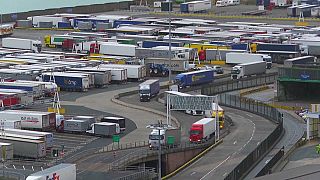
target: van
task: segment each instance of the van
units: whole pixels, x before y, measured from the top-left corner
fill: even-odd
[[[218,0],[216,3],[216,7],[222,7],[227,6],[227,2],[223,0]]]

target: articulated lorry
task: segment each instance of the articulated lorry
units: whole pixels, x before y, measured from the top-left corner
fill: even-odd
[[[266,73],[266,62],[264,61],[256,61],[258,62],[245,63],[234,66],[231,71],[231,79],[239,79],[244,77],[248,77],[249,76],[262,74]]]
[[[168,128],[170,129],[162,130],[158,130],[156,129],[152,130],[152,131],[149,136],[149,148],[152,149],[158,149],[159,147],[159,138],[161,146],[165,147],[176,146],[180,145],[181,141],[181,129],[173,128]],[[159,134],[160,131],[160,135]]]
[[[190,131],[189,141],[192,143],[201,143],[206,141],[213,137],[213,136],[215,132],[215,119],[213,118],[204,118],[192,124]]]
[[[158,94],[160,90],[160,84],[158,79],[151,79],[144,82],[139,85],[139,91],[140,101],[150,101],[150,99]]]
[[[8,48],[21,49],[30,50],[34,52],[39,53],[41,52],[42,45],[41,41],[29,39],[11,38],[3,38],[2,41],[2,47]]]
[[[184,73],[178,74],[175,79],[175,84],[179,86],[179,88],[184,88],[190,86],[198,85],[200,84],[209,83],[213,81],[214,79],[214,71],[212,70],[198,70],[200,71],[195,71]]]
[[[265,61],[266,63],[265,69],[266,68],[270,69],[272,66],[272,61],[271,56],[265,54],[261,54],[243,53],[227,53],[226,56],[226,63],[229,64],[237,64],[248,63],[260,61]]]

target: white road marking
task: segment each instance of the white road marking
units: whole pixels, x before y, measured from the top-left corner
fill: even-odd
[[[13,168],[16,169],[15,165],[13,165]]]
[[[247,113],[246,115],[252,118],[253,116]]]
[[[257,147],[260,143],[259,141],[257,144]]]
[[[41,171],[43,171],[43,167],[41,167]]]
[[[225,173],[224,172],[223,177],[227,176],[227,173]]]
[[[237,150],[239,151],[235,151],[232,155],[229,156],[217,166],[211,170],[200,179],[201,180],[202,180],[212,172],[214,171],[220,166],[224,163],[231,157],[235,155],[244,149],[250,142],[253,138],[256,128],[255,123],[251,120],[248,119],[241,116],[243,118],[247,120],[253,124],[253,129],[251,135],[251,136],[247,142],[239,149]]]
[[[211,170],[200,179],[201,180],[202,180],[212,172],[219,167],[231,157],[232,156],[228,156],[226,159],[219,164],[217,165],[219,166],[217,166]]]
[[[5,165],[3,166],[7,169],[9,168]]]
[[[237,142],[238,141],[234,141],[233,144],[236,144]]]
[[[266,164],[271,160],[269,159],[265,161],[265,165]]]
[[[191,176],[195,174],[197,172],[193,172],[190,174]]]
[[[32,171],[34,171],[34,167],[32,165]]]
[[[25,166],[23,164],[23,170],[25,170]]]

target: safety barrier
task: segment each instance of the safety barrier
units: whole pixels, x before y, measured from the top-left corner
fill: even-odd
[[[282,148],[278,150],[278,151],[267,163],[263,168],[256,176],[257,177],[259,177],[270,173],[271,168],[284,156],[284,147],[282,147]]]

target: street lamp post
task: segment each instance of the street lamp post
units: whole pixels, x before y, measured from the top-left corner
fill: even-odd
[[[169,0],[169,83],[171,83],[171,79],[172,73],[171,68],[172,64],[171,59],[172,59],[171,48],[172,44],[171,43],[171,16],[172,0]]]
[[[161,170],[162,172],[161,163],[161,139],[162,141],[161,136],[162,138],[161,133],[161,131],[169,128],[171,127],[167,124],[162,124],[162,120],[161,122],[159,119],[158,124],[152,124],[147,126],[147,128],[158,130],[158,134],[157,138],[158,142],[158,179],[161,180]]]

